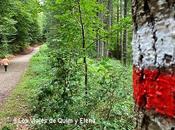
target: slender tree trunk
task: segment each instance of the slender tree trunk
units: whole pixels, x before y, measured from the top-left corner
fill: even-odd
[[[102,28],[104,28],[104,30],[108,31],[109,27],[108,20],[109,17],[105,15],[110,15],[105,13],[107,12],[101,12],[102,18],[102,22],[106,25]],[[106,40],[102,42],[102,48],[103,46],[102,51],[102,57],[106,57],[107,55],[108,49],[107,51],[108,47],[108,40]],[[108,1],[102,0],[101,1],[101,2],[106,8],[108,11]]]
[[[123,62],[126,66],[127,56],[127,29],[125,29],[123,33],[123,47],[122,50],[123,48],[122,54],[123,52]],[[124,18],[128,17],[127,16],[127,12],[128,8],[127,4],[128,4],[127,0],[124,0]]]
[[[97,38],[96,43],[96,47],[97,51],[96,49],[97,53],[97,58],[100,58],[102,56],[101,49],[102,44],[99,36],[99,29],[97,29],[96,32],[96,40]],[[101,21],[102,19],[102,17],[101,12],[99,12],[98,11],[97,16]],[[98,3],[101,3],[101,0],[97,0]]]
[[[99,57],[103,57],[104,55],[104,41],[100,40],[98,40],[98,44],[99,48],[98,46],[99,50]],[[104,22],[104,16],[103,12],[99,12],[98,15],[99,19],[103,22]],[[102,0],[98,0],[98,1],[100,4],[104,4],[104,1]],[[100,39],[99,36],[99,35],[97,36],[98,38],[96,39]]]
[[[107,3],[108,16],[106,22],[107,26],[106,30],[110,33],[111,33],[112,22],[113,10],[113,2],[112,4],[113,1],[112,0],[108,0]],[[108,36],[108,40],[105,45],[106,46],[105,49],[105,55],[108,56],[108,45],[110,44],[111,40],[111,36],[112,34]]]
[[[80,0],[78,1],[78,5],[80,18],[81,31],[82,35],[82,47],[84,52],[84,56],[85,55],[83,59],[84,67],[84,71],[85,75],[84,73],[84,78],[85,92],[86,103],[87,103],[87,99],[88,89],[88,76],[87,72],[88,74],[88,69],[86,57],[86,47],[85,32],[84,25],[82,15],[81,5]]]
[[[123,61],[123,36],[122,38],[123,34],[123,30],[121,28],[120,32],[119,36],[120,34],[120,48],[121,52],[120,55],[120,60]],[[124,18],[123,17],[123,0],[120,0],[120,19]]]
[[[96,40],[97,38],[96,42],[96,46],[97,58],[101,57],[100,56],[100,44],[98,31],[97,29],[96,34]]]
[[[133,72],[133,81],[134,97],[136,106],[135,108],[137,116],[136,117],[136,130],[175,130],[175,22],[174,17],[175,13],[174,8],[174,0],[132,0],[132,8],[134,27],[134,32],[132,44],[133,48],[133,65],[134,63]]]
[[[120,35],[119,30],[117,30],[116,43],[116,51],[117,55],[116,53],[117,59],[121,59],[120,58],[121,51],[120,53],[121,50],[120,49],[120,44],[119,35],[120,37],[119,33]],[[119,23],[120,17],[120,1],[118,1],[117,10],[117,23]]]
[[[112,21],[113,11],[113,0],[108,0],[108,10],[109,12],[108,21],[109,29],[112,25]]]
[[[101,57],[100,56],[100,46],[99,33],[99,29],[97,29],[96,32],[96,46],[97,58]],[[100,16],[98,11],[97,14],[98,19]],[[99,2],[98,0],[96,1]]]

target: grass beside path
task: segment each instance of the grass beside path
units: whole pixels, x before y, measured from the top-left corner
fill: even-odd
[[[23,76],[20,82],[14,90],[13,90],[8,98],[3,105],[3,106],[0,107],[0,130],[14,130],[16,126],[13,123],[13,119],[16,118],[22,118],[27,116],[30,115],[31,105],[31,100],[35,95],[35,93],[38,88],[38,84],[46,80],[42,78],[42,76],[45,71],[46,67],[46,63],[45,62],[47,57],[45,57],[44,53],[46,48],[44,45],[42,48],[41,46],[41,51],[34,56],[30,61],[28,69]]]

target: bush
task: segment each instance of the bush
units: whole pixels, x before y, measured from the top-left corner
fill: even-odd
[[[44,124],[34,126],[38,129],[45,130],[55,130],[74,129],[78,130],[85,129],[92,129],[97,130],[106,129],[133,130],[133,103],[132,99],[131,76],[131,67],[123,67],[120,62],[108,59],[104,59],[98,62],[92,59],[88,59],[88,94],[86,97],[83,82],[83,69],[81,64],[82,60],[78,60],[77,63],[71,63],[71,66],[66,66],[69,68],[64,68],[62,64],[65,62],[60,60],[58,56],[59,61],[56,65],[50,66],[51,71],[47,70],[48,74],[44,76],[46,76],[48,80],[40,85],[39,84],[40,88],[34,101],[34,106],[33,113],[35,118],[54,119],[62,118],[65,119],[78,119],[82,118],[95,119],[96,124],[81,124],[75,125],[71,124],[67,125],[55,124]]]

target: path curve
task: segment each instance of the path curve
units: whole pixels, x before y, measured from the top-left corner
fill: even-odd
[[[32,56],[38,52],[39,51],[39,47],[35,48],[34,48],[33,52],[29,54],[25,55],[22,55],[18,56],[11,60],[8,68],[8,72],[4,72],[4,70],[3,66],[0,66],[0,105],[2,104],[9,95],[12,89],[15,88],[15,87],[20,80],[22,75],[23,75],[27,68],[29,62]]]

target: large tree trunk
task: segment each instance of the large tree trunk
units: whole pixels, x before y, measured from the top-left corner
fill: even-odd
[[[136,107],[137,117],[136,130],[175,130],[175,67],[175,21],[174,0],[132,0],[133,10],[134,31],[132,44],[133,46],[133,60],[134,64],[133,71],[133,81],[134,95]]]

